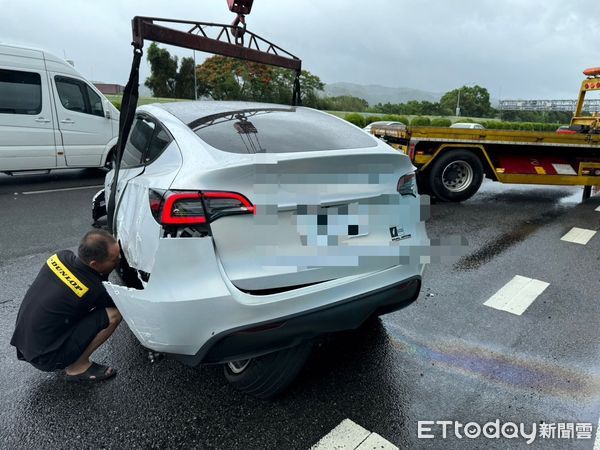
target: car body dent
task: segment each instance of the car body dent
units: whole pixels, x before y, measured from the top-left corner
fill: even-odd
[[[121,195],[116,216],[116,225],[117,237],[120,242],[125,256],[130,266],[142,271],[150,273],[154,263],[155,256],[158,246],[158,239],[162,231],[161,226],[153,218],[150,210],[148,190],[154,188],[168,189],[176,175],[182,161],[179,148],[175,142],[171,142],[165,150],[157,159],[158,164],[151,164],[145,167],[142,172],[152,177],[140,177],[136,175],[127,181],[127,177],[120,178],[119,183],[126,184],[125,190]],[[107,180],[112,181],[112,177],[107,176]]]
[[[107,282],[103,283],[133,333],[144,346],[155,351],[185,355],[195,355],[211,337],[229,330],[257,323],[300,314],[343,301],[348,298],[373,291],[401,280],[420,275],[423,267],[416,253],[409,264],[392,267],[388,269],[346,277],[277,294],[258,296],[247,294],[235,288],[227,278],[215,252],[212,237],[197,238],[160,238],[151,278],[142,291]],[[423,242],[423,249],[427,248],[428,242]],[[179,264],[172,264],[175,259]]]

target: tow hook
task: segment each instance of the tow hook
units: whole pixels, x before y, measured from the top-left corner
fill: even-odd
[[[147,354],[148,360],[151,364],[152,364],[164,358],[164,354],[159,352],[152,351],[148,351],[148,356]]]

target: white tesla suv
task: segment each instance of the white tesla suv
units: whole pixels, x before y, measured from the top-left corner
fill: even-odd
[[[107,288],[128,325],[143,346],[154,351],[171,354],[188,364],[224,363],[226,377],[240,390],[261,397],[273,396],[289,385],[304,363],[312,339],[321,334],[356,328],[370,317],[400,309],[417,299],[429,242],[420,215],[420,202],[416,190],[414,169],[408,157],[339,118],[308,108],[256,103],[198,101],[140,106],[122,158],[117,186],[113,230],[122,247],[124,264],[121,270],[126,286],[107,283]],[[101,192],[95,197],[95,219],[105,195]],[[113,177],[112,170],[105,179],[107,200]]]

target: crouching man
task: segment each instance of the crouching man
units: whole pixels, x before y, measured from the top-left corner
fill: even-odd
[[[115,369],[89,361],[91,354],[112,335],[122,318],[102,283],[117,265],[120,258],[120,248],[113,236],[102,230],[92,230],[82,238],[77,255],[67,250],[60,251],[48,259],[27,292],[20,307],[11,344],[17,348],[17,357],[28,362],[38,369],[46,372],[64,370],[66,379],[70,381],[96,382],[110,378],[116,374]]]

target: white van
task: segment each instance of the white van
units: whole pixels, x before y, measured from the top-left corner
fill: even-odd
[[[109,167],[112,160],[111,152],[117,145],[119,112],[100,92],[67,62],[47,52],[16,46],[0,44],[0,172],[15,174],[33,171],[45,171],[58,168]]]

